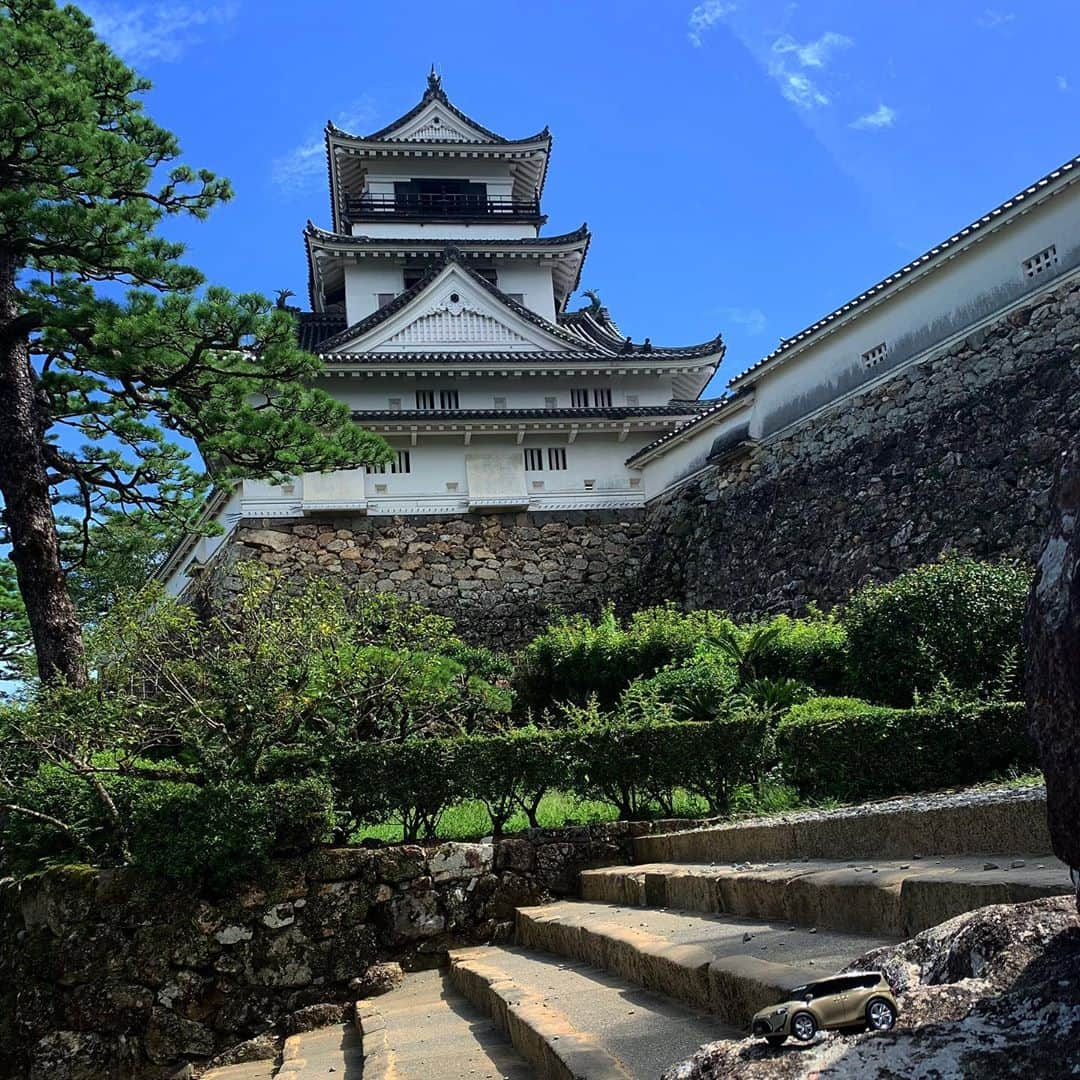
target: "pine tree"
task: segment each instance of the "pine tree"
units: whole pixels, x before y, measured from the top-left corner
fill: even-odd
[[[206,216],[212,206],[232,196],[227,181],[177,163],[178,141],[144,114],[141,97],[150,87],[94,35],[90,19],[73,7],[58,8],[53,0],[0,0],[0,495],[3,501],[4,544],[9,542],[42,679],[80,684],[86,680],[79,620],[66,583],[66,567],[89,556],[93,537],[127,515],[149,514],[164,528],[179,528],[210,485],[243,476],[286,476],[386,459],[385,443],[355,427],[346,408],[308,384],[319,362],[297,347],[293,315],[259,296],[205,287],[198,271],[182,263],[182,247],[159,236],[156,228],[169,215]],[[208,469],[196,468],[175,436],[194,441]]]

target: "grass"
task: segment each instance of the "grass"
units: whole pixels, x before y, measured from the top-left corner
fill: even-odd
[[[583,798],[569,792],[552,792],[545,795],[539,806],[537,816],[540,827],[548,828],[599,823],[619,819],[615,805],[603,801]],[[473,799],[451,805],[441,816],[435,838],[442,840],[474,840],[491,834],[491,818],[482,803]],[[731,809],[734,816],[756,813],[780,812],[798,805],[797,792],[782,784],[766,783],[761,790],[746,784],[735,790]],[[399,823],[387,822],[360,826],[349,839],[354,843],[367,839],[377,839],[387,843],[400,843],[404,834]],[[679,788],[674,795],[674,817],[697,818],[710,816],[706,801]],[[503,831],[508,834],[525,831],[529,826],[526,816],[520,811],[510,819]],[[651,816],[658,817],[670,816],[654,805]]]

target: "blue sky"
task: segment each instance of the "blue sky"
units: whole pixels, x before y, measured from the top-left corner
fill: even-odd
[[[968,2],[822,0],[798,4],[756,0],[581,2],[507,1],[496,6],[277,0],[189,0],[185,3],[96,0],[85,5],[113,47],[154,82],[147,108],[181,138],[185,160],[232,178],[237,198],[201,224],[178,227],[193,260],[211,280],[239,290],[289,288],[307,297],[301,230],[307,218],[330,226],[321,130],[327,119],[362,133],[384,125],[416,104],[433,60],[453,101],[481,123],[513,138],[551,125],[555,144],[545,197],[549,233],[565,231],[587,220],[595,235],[581,285],[598,290],[625,332],[663,344],[695,343],[723,331],[729,355],[710,392],[773,346],[1080,151],[1080,7],[1075,0]]]

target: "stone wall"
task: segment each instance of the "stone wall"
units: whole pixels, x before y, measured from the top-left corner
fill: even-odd
[[[699,821],[606,824],[530,832],[493,843],[319,849],[304,859],[281,860],[258,882],[221,897],[181,886],[150,882],[133,871],[61,867],[18,882],[0,882],[0,1078],[75,1080],[173,1077],[229,1047],[261,1035],[316,1004],[346,1002],[359,995],[356,983],[375,961],[391,959],[412,967],[432,966],[449,947],[498,939],[508,934],[514,907],[575,892],[580,869],[630,861],[632,838],[654,830],[691,827]]]
[[[884,580],[953,549],[982,558],[1013,557],[1034,564],[1047,523],[1049,491],[1059,456],[1080,431],[1080,285],[1071,284],[967,337],[964,341],[809,420],[786,435],[758,447],[747,458],[720,464],[650,508],[649,540],[642,578],[650,601],[673,599],[688,607],[719,607],[739,613],[798,611],[809,601],[831,606],[867,580]]]
[[[334,575],[348,585],[396,592],[453,618],[466,641],[506,648],[524,643],[562,611],[595,613],[609,597],[623,603],[637,581],[642,555],[644,511],[589,511],[522,513],[459,517],[372,517],[357,515],[328,518],[268,519],[243,521],[230,547],[231,558],[252,558],[287,571],[316,571]]]

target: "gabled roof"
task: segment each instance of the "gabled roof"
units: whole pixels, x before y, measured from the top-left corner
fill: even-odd
[[[367,136],[347,132],[328,121],[325,132],[332,219],[336,229],[342,228],[346,192],[358,195],[363,185],[363,170],[355,164],[365,158],[408,155],[451,157],[509,157],[515,160],[515,194],[521,197],[540,197],[546,178],[552,138],[547,127],[527,138],[511,139],[501,136],[481,125],[451,103],[441,85],[441,78],[432,71],[428,77],[428,86],[419,103],[391,124]]]
[[[463,261],[461,249],[449,244],[416,284],[373,313],[320,343],[318,352],[330,359],[335,351],[348,352],[345,346],[370,334],[380,326],[411,305],[451,266],[456,267],[471,284],[512,315],[535,328],[540,335],[532,335],[532,349],[544,352],[590,353],[599,358],[625,357],[639,361],[646,358],[710,358],[709,375],[723,356],[724,346],[719,335],[707,343],[686,347],[654,347],[648,339],[641,345],[617,336],[618,330],[610,319],[602,321],[586,313],[578,312],[561,315],[557,323],[552,323],[513,299],[474,271]],[[369,349],[355,350],[363,353],[380,351],[376,341]],[[521,352],[524,359],[532,352]]]
[[[340,285],[346,260],[355,256],[380,255],[385,252],[414,254],[423,258],[445,251],[446,239],[426,239],[422,237],[391,238],[353,235],[322,230],[308,220],[304,235],[309,271],[309,299],[313,307],[318,307],[321,296]],[[517,259],[531,254],[548,259],[552,267],[557,307],[563,307],[578,285],[591,240],[587,225],[583,223],[579,228],[565,234],[519,238],[458,238],[452,242],[465,255],[509,255]]]
[[[976,243],[1020,214],[1028,212],[1034,204],[1052,196],[1065,187],[1080,180],[1080,155],[1049,173],[951,236],[814,323],[790,337],[782,339],[776,349],[733,378],[728,385],[738,389],[746,378],[766,367],[777,366],[823,331],[833,330],[838,324],[854,318],[919,277],[936,269],[964,249]]]
[[[480,124],[454,105],[443,90],[441,78],[435,71],[433,66],[427,80],[427,87],[420,101],[408,112],[383,128],[362,138],[366,141],[400,141],[400,132],[407,131],[414,120],[420,116],[435,103],[457,120],[466,131],[475,137],[469,141],[481,143],[507,145],[537,141],[551,135],[546,127],[540,132],[525,139],[512,140],[498,134]],[[419,138],[414,135],[407,140],[413,142],[442,142],[441,138]],[[359,138],[329,124],[327,129],[350,138]]]

